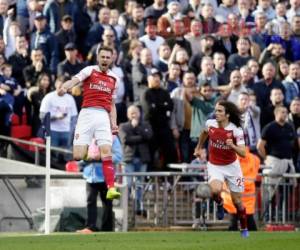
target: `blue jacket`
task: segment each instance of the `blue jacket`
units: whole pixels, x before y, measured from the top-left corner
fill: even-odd
[[[91,163],[85,166],[84,165],[83,174],[84,180],[85,178],[88,183],[98,183],[105,182],[102,169],[102,163],[98,162],[100,163]],[[112,148],[112,156],[113,164],[116,165],[120,163],[121,163],[123,155],[122,150],[121,144],[119,138],[116,136],[114,136]]]

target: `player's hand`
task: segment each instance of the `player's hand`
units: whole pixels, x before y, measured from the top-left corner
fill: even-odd
[[[232,148],[234,147],[234,144],[232,139],[227,139],[226,141],[226,145]]]
[[[112,130],[112,134],[115,135],[117,135],[119,131],[119,129],[117,125],[113,125],[111,129]]]
[[[194,156],[200,159],[202,150],[202,148],[196,147],[194,151]]]

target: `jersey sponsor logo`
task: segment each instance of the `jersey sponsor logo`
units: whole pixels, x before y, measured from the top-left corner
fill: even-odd
[[[107,84],[105,82],[101,81],[100,80],[98,84],[91,83],[89,84],[89,88],[92,89],[102,91],[107,93],[110,94],[112,93],[112,89],[108,87],[107,88]]]
[[[220,140],[218,140],[214,141],[210,140],[210,146],[211,146],[218,149],[226,150],[230,150],[231,148],[227,145],[226,145],[224,141]]]

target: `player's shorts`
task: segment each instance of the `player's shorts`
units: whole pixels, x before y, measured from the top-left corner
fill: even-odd
[[[105,109],[97,108],[83,108],[80,112],[78,118],[77,124],[75,129],[73,145],[90,145],[93,137],[94,137],[98,146],[105,145],[112,145],[112,135],[110,122],[110,118],[108,113]]]
[[[208,182],[210,182],[214,180],[218,180],[222,182],[226,181],[227,184],[230,190],[234,192],[239,192],[239,193],[244,191],[244,180],[240,165],[238,160],[236,160],[236,161],[230,164],[226,165],[216,165],[209,162],[208,162],[207,166],[208,174]]]

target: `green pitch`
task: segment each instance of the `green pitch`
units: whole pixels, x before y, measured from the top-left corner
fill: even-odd
[[[251,233],[249,239],[242,239],[238,232],[162,232],[141,232],[119,233],[100,233],[89,235],[67,234],[52,234],[48,236],[26,235],[14,235],[0,234],[0,250],[80,250],[108,250],[112,249],[117,250],[171,250],[218,250],[246,250],[250,249],[259,250],[293,250],[300,249],[300,232],[271,232],[273,233],[259,232]]]

